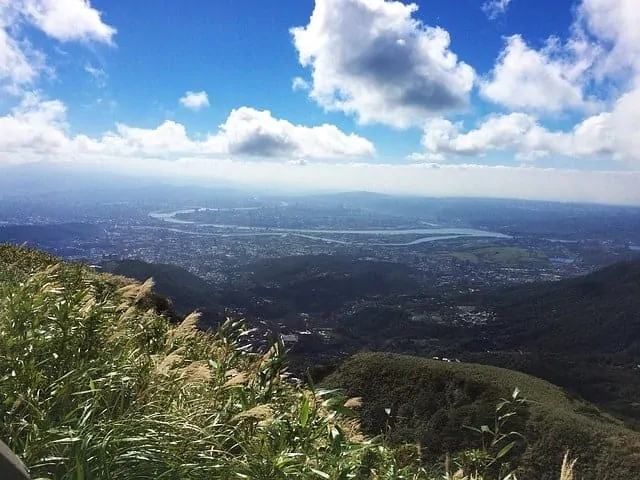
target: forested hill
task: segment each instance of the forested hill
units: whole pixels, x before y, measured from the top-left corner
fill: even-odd
[[[517,436],[514,451],[524,479],[555,479],[555,466],[566,448],[580,459],[577,479],[590,480],[637,478],[640,449],[640,434],[625,427],[622,423],[582,400],[569,396],[561,389],[549,383],[519,372],[477,364],[455,363],[384,353],[368,353],[354,356],[343,363],[322,382],[326,387],[342,389],[349,395],[362,397],[363,405],[359,411],[364,429],[369,434],[386,433],[393,443],[416,442],[421,443],[424,457],[433,458],[445,452],[471,448],[483,435],[463,427],[486,424],[494,431],[495,404],[502,398],[508,399],[516,387],[531,401],[520,405],[518,414],[500,427],[502,435],[514,430],[524,434],[525,440]]]
[[[518,349],[529,351],[575,354],[621,354],[640,358],[640,261],[618,263],[586,276],[549,283],[523,285],[473,299],[478,303],[493,308],[498,318],[486,331],[493,342],[492,349]]]
[[[555,383],[625,418],[640,429],[640,371],[637,367],[640,363],[640,261],[618,263],[585,276],[553,282],[528,284],[460,299],[461,302],[474,304],[495,314],[495,319],[486,325],[461,332],[459,338],[451,338],[465,360],[518,370]]]

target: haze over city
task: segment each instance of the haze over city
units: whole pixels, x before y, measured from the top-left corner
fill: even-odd
[[[412,195],[498,197],[627,204],[640,204],[639,137],[635,132],[640,116],[640,39],[637,27],[640,3],[630,0],[487,0],[432,0],[413,3],[387,0],[245,1],[192,1],[186,8],[181,2],[140,0],[136,2],[15,0],[0,5],[0,175],[10,177],[16,164],[28,164],[36,173],[43,163],[64,163],[66,171],[89,166],[96,171],[157,176],[202,184],[218,181],[291,190],[361,190]]]

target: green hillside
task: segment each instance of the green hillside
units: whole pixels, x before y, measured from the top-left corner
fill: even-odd
[[[513,480],[504,474],[522,462],[524,478],[556,478],[567,446],[582,458],[586,480],[593,478],[592,472],[608,473],[600,478],[632,478],[628,475],[638,464],[637,435],[584,403],[567,401],[559,389],[521,374],[467,365],[448,366],[397,356],[360,356],[348,361],[332,378],[332,383],[364,397],[360,427],[352,409],[361,401],[331,391],[314,389],[289,375],[282,343],[258,352],[248,342],[248,333],[239,322],[226,321],[210,334],[197,330],[197,315],[181,318],[153,293],[153,282],[137,283],[120,276],[98,273],[83,265],[65,263],[35,251],[0,244],[0,437],[29,467],[33,478],[64,479],[314,479]],[[463,428],[496,420],[496,404],[515,385],[548,406],[498,410],[515,427],[536,440],[530,447],[515,445],[511,451],[506,440],[474,449],[474,433]],[[382,427],[388,435],[373,439],[362,434],[379,432]],[[505,376],[489,383],[487,372],[499,372]],[[423,429],[430,419],[447,428]],[[390,405],[392,415],[380,417],[380,407]],[[572,480],[568,467],[561,479]],[[470,397],[472,408],[463,409]],[[423,444],[421,456],[415,444]]]
[[[495,313],[495,320],[484,326],[459,332],[449,338],[451,343],[459,342],[458,354],[464,359],[518,370],[548,380],[625,417],[632,423],[640,426],[640,376],[636,367],[640,362],[640,260],[618,263],[585,276],[555,282],[527,284],[472,296],[461,300],[465,304],[475,304]]]
[[[253,296],[261,296],[295,311],[318,313],[328,315],[350,301],[360,298],[375,296],[390,296],[419,290],[421,273],[405,264],[368,260],[358,260],[346,255],[298,255],[296,256],[263,260],[252,263],[244,267],[243,275],[230,288],[235,289],[242,284],[247,299]],[[234,294],[225,292],[225,297],[234,298]]]
[[[67,479],[217,479],[241,478],[263,480],[291,478],[426,478],[409,459],[403,469],[389,450],[363,439],[344,404],[346,399],[305,388],[287,374],[282,345],[277,344],[263,352],[254,352],[244,340],[242,325],[226,322],[210,335],[196,330],[197,317],[190,315],[175,326],[159,313],[149,299],[151,284],[126,283],[121,277],[98,274],[83,265],[60,263],[46,254],[0,245],[0,438],[23,459],[34,478]]]
[[[197,306],[206,301],[207,297],[211,297],[212,286],[201,278],[176,265],[144,262],[139,260],[122,260],[118,261],[106,261],[101,266],[107,272],[137,280],[143,282],[150,278],[154,279],[154,291],[171,299],[176,309],[182,313],[187,313]]]
[[[557,465],[566,449],[579,459],[578,478],[589,480],[635,478],[640,470],[640,434],[624,427],[622,423],[585,402],[568,396],[563,390],[549,383],[519,372],[489,366],[447,362],[393,354],[367,353],[350,358],[324,380],[326,387],[342,389],[348,396],[362,396],[361,423],[365,433],[378,434],[386,431],[392,443],[418,442],[421,446],[424,459],[430,461],[446,452],[453,452],[477,446],[482,438],[461,427],[465,425],[493,425],[496,402],[518,388],[531,402],[505,427],[523,433],[527,441],[520,441],[514,451],[524,479],[556,479]]]
[[[498,321],[493,323],[490,338],[494,339],[494,349],[520,348],[545,352],[612,354],[624,353],[640,359],[640,261],[618,263],[586,276],[549,283],[522,285],[476,298],[480,303],[495,310]]]

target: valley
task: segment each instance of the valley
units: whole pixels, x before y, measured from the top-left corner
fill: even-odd
[[[255,329],[254,344],[264,346],[276,338],[284,338],[295,368],[302,373],[311,366],[330,366],[359,351],[384,351],[489,364],[521,370],[562,385],[635,423],[640,416],[636,402],[640,394],[640,381],[635,368],[640,362],[636,342],[638,327],[636,277],[640,228],[640,208],[478,199],[438,199],[387,196],[362,192],[298,197],[273,196],[230,191],[158,187],[153,190],[119,192],[120,203],[96,203],[80,195],[73,204],[51,197],[31,197],[0,203],[0,240],[43,249],[65,259],[87,263],[95,268],[144,281],[153,277],[159,294],[170,298],[180,314],[201,310],[203,328],[215,327],[224,317],[243,318]],[[29,210],[41,212],[38,217],[28,215]]]
[[[195,310],[200,312],[199,329],[213,332],[228,318],[245,320],[247,348],[260,352],[281,341],[293,376],[309,382],[338,387],[367,401],[361,415],[366,434],[381,434],[380,405],[391,402],[399,411],[393,432],[384,434],[393,442],[420,442],[425,461],[435,461],[445,443],[449,449],[471,448],[476,440],[456,433],[463,424],[487,421],[493,402],[517,387],[529,398],[544,401],[544,407],[518,425],[534,442],[526,451],[556,459],[543,468],[552,472],[564,445],[573,444],[580,453],[608,447],[610,437],[632,453],[640,427],[640,254],[632,247],[640,241],[640,209],[526,202],[397,198],[362,193],[286,199],[277,197],[197,191],[192,199],[166,201],[173,196],[169,188],[162,199],[129,192],[130,198],[117,204],[96,204],[87,199],[52,210],[34,198],[21,199],[22,222],[6,213],[12,208],[0,202],[0,241],[34,247],[118,279],[154,280],[154,291],[147,303],[173,323]],[[394,382],[393,378],[412,378],[425,389],[443,389],[459,399],[450,404],[430,398],[426,412],[420,414],[425,393]],[[584,466],[588,475],[615,469],[603,457]],[[556,437],[544,436],[541,422],[555,425]],[[541,469],[527,462],[520,452],[516,457],[521,469]],[[30,210],[52,213],[35,217],[25,214]],[[367,376],[371,371],[381,372],[376,383]],[[189,205],[225,205],[221,207],[185,208]],[[581,427],[567,425],[566,418],[574,418]],[[416,419],[431,414],[428,424]]]

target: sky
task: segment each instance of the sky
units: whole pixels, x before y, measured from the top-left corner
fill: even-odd
[[[363,190],[433,196],[479,196],[629,204],[640,204],[640,133],[640,2],[636,0],[439,0],[408,1],[374,0],[192,0],[183,3],[172,0],[0,0],[0,165],[55,163],[89,165],[130,174],[234,183],[296,189]]]

